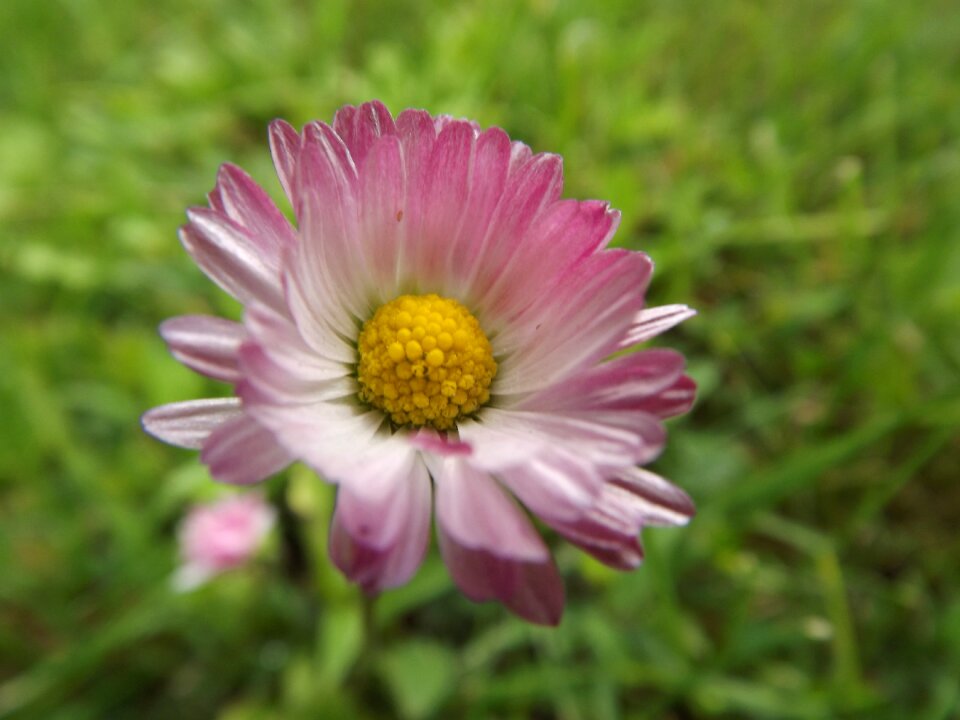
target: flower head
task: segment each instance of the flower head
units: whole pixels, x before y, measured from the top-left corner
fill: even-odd
[[[563,586],[549,551],[524,510],[608,565],[626,569],[641,563],[638,531],[646,524],[681,524],[694,513],[686,494],[640,466],[655,458],[666,442],[662,419],[687,411],[695,393],[680,354],[663,348],[621,353],[693,315],[684,305],[644,308],[644,294],[654,266],[646,254],[607,247],[620,218],[605,202],[562,199],[561,159],[553,154],[536,154],[498,129],[409,109],[393,118],[381,103],[338,110],[332,125],[312,121],[300,132],[278,119],[269,128],[274,163],[296,218],[296,230],[259,186],[236,166],[224,165],[206,208],[192,208],[181,234],[183,244],[206,274],[245,306],[242,324],[205,316],[174,317],[160,328],[176,359],[202,374],[234,385],[236,397],[169,404],[144,414],[144,427],[170,444],[196,448],[216,479],[243,485],[261,480],[298,458],[339,488],[329,544],[334,564],[369,593],[403,584],[414,574],[426,551],[434,506],[441,553],[457,585],[471,600],[498,600],[528,621],[557,623],[563,608]]]
[[[180,548],[182,563],[174,577],[174,585],[181,590],[191,589],[222,572],[243,565],[253,556],[274,524],[274,512],[257,493],[227,497],[212,503],[193,507],[184,520],[179,531]]]

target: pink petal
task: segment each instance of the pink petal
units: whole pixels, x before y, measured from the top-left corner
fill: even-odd
[[[211,378],[231,383],[239,382],[240,374],[237,364],[237,353],[240,345],[246,338],[246,330],[238,323],[212,316],[193,315],[172,318],[165,321],[160,325],[160,333],[175,358],[180,362],[194,371]]]
[[[303,341],[292,322],[286,317],[275,313],[265,306],[252,305],[247,310],[244,319],[251,339],[241,347],[238,354],[239,362],[245,378],[262,396],[270,398],[273,402],[300,404],[334,399],[357,393],[356,382],[351,378],[352,364],[332,361],[318,354]]]
[[[574,520],[558,521],[554,519],[546,519],[547,523],[567,539],[606,565],[622,570],[634,569],[641,564],[644,556],[638,537],[640,526],[623,516],[617,504],[616,491],[605,491],[592,509]]]
[[[475,244],[468,252],[470,274],[467,283],[467,296],[482,301],[497,279],[506,263],[510,262],[517,246],[525,242],[527,232],[543,211],[558,199],[562,189],[562,159],[557,155],[541,154],[532,157],[509,174],[498,204],[490,220],[486,233],[481,237],[482,243]]]
[[[246,396],[251,396],[251,392],[271,403],[298,405],[333,401],[354,396],[358,390],[356,381],[341,368],[338,377],[325,377],[315,370],[294,367],[291,362],[282,355],[256,343],[249,342],[240,347],[239,359],[246,381]]]
[[[258,301],[279,309],[284,307],[278,270],[273,258],[264,254],[256,242],[245,229],[215,211],[203,208],[192,208],[187,212],[189,223],[180,229],[180,238],[182,243],[204,273],[228,293],[243,303]]]
[[[564,200],[552,204],[544,209],[526,232],[522,241],[499,248],[502,255],[491,263],[485,281],[488,286],[484,291],[480,303],[481,311],[493,318],[507,318],[516,315],[530,302],[535,289],[551,288],[573,266],[606,245],[612,237],[619,223],[620,214],[604,202]]]
[[[545,519],[569,520],[578,517],[594,503],[609,477],[623,467],[652,460],[662,449],[666,436],[663,427],[656,419],[642,412],[614,412],[586,411],[578,413],[544,413],[507,411],[490,408],[483,413],[483,422],[468,421],[459,425],[460,440],[470,443],[474,450],[468,461],[476,469],[494,473],[538,516]]]
[[[424,110],[408,109],[401,112],[396,119],[396,126],[404,148],[404,155],[409,167],[414,169],[410,176],[422,179],[420,170],[424,167],[436,138],[437,132],[431,115]]]
[[[229,163],[221,166],[215,187],[209,196],[211,208],[220,212],[246,230],[263,255],[270,258],[271,265],[278,265],[283,249],[295,242],[296,238],[293,228],[268,195],[247,173],[238,167]]]
[[[665,443],[666,433],[654,410],[662,409],[662,395],[671,393],[683,369],[683,357],[673,351],[657,349],[634,354],[594,367],[522,400],[511,409],[486,409],[480,423],[461,423],[459,436],[476,447],[476,457],[470,462],[497,473],[513,492],[539,517],[566,520],[578,517],[591,504],[613,470],[655,459]]]
[[[319,297],[307,296],[306,308],[320,304],[327,321],[341,322],[337,329],[344,331],[341,317],[345,315],[366,319],[370,313],[372,283],[358,237],[357,181],[356,170],[343,143],[331,128],[321,123],[312,123],[305,128],[298,177],[300,194],[297,212],[300,223],[301,238],[286,264],[287,277],[300,289],[321,288],[324,294]],[[302,323],[311,321],[300,306],[290,305],[304,336],[309,334]]]
[[[546,293],[520,318],[515,318],[508,329],[496,337],[494,342],[498,352],[507,354],[500,365],[495,392],[501,396],[534,391],[558,382],[577,369],[595,363],[610,354],[643,301],[643,293],[654,268],[648,257],[641,253],[622,250],[606,250],[591,256],[567,273],[550,293]]]
[[[243,400],[245,409],[254,419],[272,432],[276,438],[291,454],[307,463],[329,482],[336,483],[350,480],[364,456],[383,442],[377,433],[384,420],[383,414],[378,411],[366,411],[353,405],[327,401],[299,404],[280,402],[270,393],[260,391],[254,384],[245,381],[236,386],[237,393]]]
[[[315,353],[328,360],[344,363],[357,362],[356,349],[343,338],[355,338],[358,333],[357,320],[339,301],[337,296],[338,288],[327,278],[322,266],[313,272],[303,260],[303,252],[299,248],[290,254],[283,280],[283,288],[289,312],[295,322],[298,334]]]
[[[436,139],[436,131],[432,116],[424,111],[406,110],[397,115],[396,124],[401,142],[406,181],[406,201],[403,210],[402,246],[398,255],[397,276],[401,282],[416,279],[421,256],[419,245],[427,199],[423,191],[430,181],[427,169]]]
[[[146,432],[163,441],[176,446],[193,449],[199,449],[212,431],[224,423],[238,416],[243,412],[239,398],[217,398],[195,400],[173,403],[157,407],[145,412],[141,419],[142,426]]]
[[[548,153],[529,155],[529,148],[522,148],[519,153],[513,153],[511,166],[503,196],[504,201],[498,209],[496,222],[502,228],[509,228],[514,231],[513,240],[517,237],[515,233],[529,227],[540,211],[559,199],[563,189],[563,161],[559,155]],[[511,242],[506,238],[502,238],[499,242]],[[523,158],[523,162],[516,162],[519,158]]]
[[[610,483],[611,487],[617,488],[629,494],[629,498],[623,496],[622,506],[630,509],[639,523],[661,525],[684,525],[695,515],[695,507],[689,496],[682,490],[658,475],[639,467],[632,467],[620,472]]]
[[[515,406],[519,409],[531,409],[541,411],[587,410],[616,410],[647,409],[647,402],[675,384],[681,376],[685,363],[684,357],[679,353],[666,349],[652,349],[635,353],[593,366],[579,372],[559,383],[522,400]]]
[[[394,136],[389,136],[373,144],[360,171],[360,206],[361,210],[359,237],[380,303],[388,302],[395,296],[397,287],[403,284],[401,269],[410,261],[400,256],[404,249],[405,228],[410,222],[410,216],[406,208],[406,180],[400,140]]]
[[[474,560],[481,559],[482,566],[488,569],[488,574],[493,576],[509,574],[519,576],[514,584],[516,588],[508,598],[496,597],[510,610],[521,618],[533,623],[548,626],[558,626],[562,617],[565,600],[565,593],[562,579],[552,559],[545,563],[507,564],[503,559],[486,556],[482,553],[468,551],[468,555],[474,556]],[[456,550],[450,550],[446,556],[456,562]],[[462,562],[469,562],[462,555]]]
[[[432,119],[438,133],[444,130],[449,125],[456,123],[467,123],[478,135],[481,130],[479,123],[470,119],[459,118],[449,114],[439,114]]]
[[[685,375],[677,379],[674,384],[655,395],[645,399],[638,404],[638,408],[651,415],[664,419],[687,413],[694,403],[697,387],[692,378]]]
[[[511,141],[511,153],[508,177],[515,177],[520,170],[528,164],[533,155],[532,150],[525,143],[518,141]]]
[[[569,519],[578,517],[595,502],[596,497],[604,485],[604,469],[580,457],[575,452],[559,449],[553,454],[541,455],[523,464],[516,465],[501,471],[498,475],[504,484],[538,517],[547,518]]]
[[[550,457],[557,452],[569,453],[599,467],[616,468],[649,461],[662,447],[665,433],[659,421],[643,413],[591,411],[560,413],[546,413],[485,408],[481,422],[471,420],[460,423],[458,427],[461,440],[472,445],[476,452],[470,463],[493,473],[527,463],[536,458]]]
[[[342,376],[344,368],[342,363],[330,359],[305,342],[296,326],[288,315],[278,313],[263,305],[251,304],[246,308],[243,320],[250,337],[269,350],[289,361],[292,368],[297,368],[311,375],[320,375],[325,378]],[[355,363],[355,355],[350,355],[346,363],[347,368]]]
[[[446,564],[454,580],[467,597],[475,601],[498,600],[519,616],[536,623],[554,625],[559,622],[564,602],[562,582],[546,546],[524,514],[490,477],[471,468],[460,460],[447,458],[432,468],[437,487],[437,513],[440,547]]]
[[[562,521],[545,517],[546,522],[569,540],[607,565],[624,570],[635,568],[642,562],[643,552],[638,540],[638,534],[644,525],[681,525],[686,523],[695,512],[693,504],[684,492],[658,476],[640,468],[629,468],[607,483],[590,510],[578,518]]]
[[[356,336],[358,319],[366,319],[370,313],[370,279],[357,238],[356,171],[344,145],[331,128],[321,123],[312,123],[305,128],[303,149],[299,160],[297,184],[303,189],[298,198],[297,211],[301,228],[301,240],[285,255],[283,285],[289,309],[304,340],[324,356],[341,361],[355,361],[355,352],[342,339]]]
[[[351,581],[359,584],[368,594],[404,584],[410,579],[421,563],[428,547],[431,513],[431,490],[429,478],[422,462],[410,448],[405,453],[374,454],[370,463],[363,466],[349,484],[342,484],[338,492],[336,509],[332,523],[329,550],[334,563]],[[377,485],[379,489],[375,495],[356,491],[367,483]]]
[[[283,120],[278,119],[271,122],[269,129],[269,140],[274,163],[278,177],[292,207],[296,208],[297,186],[296,182],[298,161],[301,145],[301,136],[293,127]]]
[[[240,485],[256,483],[280,471],[295,460],[290,453],[279,445],[272,434],[245,414],[229,420],[218,427],[209,435],[203,444],[200,460],[209,467],[212,477],[221,482]]]
[[[346,106],[336,112],[333,123],[333,128],[344,141],[358,168],[362,166],[370,150],[380,137],[396,134],[397,130],[389,110],[379,100],[365,103],[358,107]]]
[[[473,154],[469,161],[466,195],[458,205],[459,210],[456,227],[450,231],[447,241],[441,243],[443,292],[448,295],[459,296],[469,296],[471,292],[463,292],[474,273],[476,264],[480,261],[483,247],[491,236],[493,215],[504,194],[510,162],[510,142],[507,134],[498,128],[493,128],[478,135],[472,145]],[[473,298],[466,297],[473,304]],[[441,229],[439,237],[444,236]]]
[[[422,428],[418,431],[407,435],[408,442],[414,447],[441,457],[450,456],[468,456],[472,454],[472,448],[469,444],[454,439],[446,433],[439,433],[429,428]]]
[[[475,549],[484,549],[515,560],[542,562],[550,559],[549,551],[532,525],[517,505],[489,475],[472,467],[461,459],[448,457],[443,459],[432,458],[430,467],[437,485],[437,518],[444,532],[460,545]]]
[[[536,624],[551,626],[558,625],[562,616],[565,599],[563,582],[552,559],[541,562],[525,562],[502,557],[491,551],[464,547],[451,538],[440,528],[438,537],[442,556],[457,586],[466,597],[476,602],[493,600],[501,602],[506,608],[523,619]]]
[[[407,232],[411,240],[406,247],[416,251],[414,265],[417,280],[425,287],[437,287],[442,285],[447,256],[452,239],[456,237],[469,194],[468,180],[476,135],[472,126],[465,122],[451,122],[444,127],[437,137],[423,172],[423,182],[410,186],[411,194],[421,192],[420,198],[411,198],[411,206],[422,210],[410,214]]]
[[[319,187],[324,200],[334,200],[338,198],[352,198],[357,174],[356,166],[342,138],[326,123],[315,121],[310,123],[304,128],[302,144],[298,160],[297,185],[300,191],[298,197],[301,204],[310,199],[305,196]],[[301,216],[299,207],[296,215]]]
[[[668,330],[683,321],[697,314],[697,311],[692,309],[685,305],[677,304],[648,308],[639,311],[619,344],[619,348],[625,348],[645,341]]]
[[[662,449],[667,434],[658,420],[644,413],[603,412],[593,411],[578,413],[522,413],[490,409],[483,413],[484,423],[470,421],[460,424],[459,433],[462,440],[470,443],[474,451],[467,461],[476,469],[494,473],[540,518],[565,521],[580,517],[596,500],[608,478],[624,467],[653,460]]]

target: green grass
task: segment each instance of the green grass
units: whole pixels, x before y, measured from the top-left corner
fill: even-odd
[[[101,0],[4,0],[0,13],[0,718],[430,718],[910,718],[944,720],[960,716],[960,440],[960,16],[950,0],[815,2],[502,1],[471,4],[280,0],[106,3]],[[692,414],[672,424],[671,447],[656,467],[691,492],[701,511],[689,528],[646,531],[647,563],[631,575],[611,572],[558,544],[570,600],[562,627],[552,631],[527,627],[494,606],[473,606],[454,592],[434,550],[415,582],[380,599],[375,653],[363,655],[360,602],[323,556],[331,493],[302,467],[270,482],[268,492],[298,519],[307,565],[292,564],[277,539],[261,564],[182,597],[167,590],[176,555],[173,530],[186,505],[218,493],[195,456],[145,438],[136,418],[152,405],[217,391],[170,360],[154,329],[164,317],[191,312],[240,313],[191,263],[174,236],[186,206],[202,203],[221,161],[240,163],[278,196],[265,139],[266,122],[279,115],[299,124],[372,97],[499,125],[536,148],[564,154],[568,196],[607,198],[624,213],[617,243],[650,251],[658,265],[650,301],[692,303],[702,313],[662,341],[685,350],[702,391]]]

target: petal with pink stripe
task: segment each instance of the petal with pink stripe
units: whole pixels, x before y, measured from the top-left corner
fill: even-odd
[[[204,442],[201,453],[201,461],[209,467],[211,475],[218,481],[230,484],[245,485],[256,483],[280,471],[295,460],[289,452],[279,445],[272,434],[244,413],[225,422],[214,430]]]
[[[155,437],[170,444],[191,449],[199,449],[213,430],[242,413],[240,400],[236,398],[197,399],[195,400],[173,403],[154,408],[144,413],[141,419],[144,430]]]
[[[421,563],[428,547],[431,518],[431,490],[429,477],[421,459],[413,449],[397,443],[385,443],[369,460],[358,466],[350,482],[341,484],[331,529],[329,550],[333,561],[348,578],[371,593],[404,584],[414,574]]]
[[[210,206],[246,230],[265,258],[269,259],[271,265],[278,266],[282,250],[296,241],[294,230],[266,192],[244,171],[237,166],[227,163],[220,168],[215,188],[208,196]]]
[[[239,382],[241,376],[237,363],[237,356],[240,345],[248,336],[242,324],[217,317],[200,315],[172,317],[160,324],[160,333],[175,358],[180,362],[194,371],[211,378],[231,383]]]
[[[180,231],[181,242],[205,274],[229,294],[244,304],[255,301],[267,304],[279,310],[284,308],[278,266],[273,258],[265,254],[247,230],[228,218],[212,210],[204,208],[192,208],[187,213],[189,221]]]
[[[563,585],[549,552],[530,522],[513,500],[487,475],[475,470],[459,459],[448,458],[430,467],[436,481],[438,530],[441,553],[454,580],[466,596],[476,601],[497,600],[524,619],[540,624],[555,625],[560,621],[564,599]]]

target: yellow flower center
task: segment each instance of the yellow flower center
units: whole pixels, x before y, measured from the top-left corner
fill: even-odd
[[[381,306],[363,326],[358,342],[359,357],[358,372],[361,399],[388,414],[396,425],[431,426],[439,430],[450,429],[459,417],[471,414],[490,399],[489,389],[497,370],[490,343],[475,317],[459,302],[433,294],[423,295],[403,295]]]

